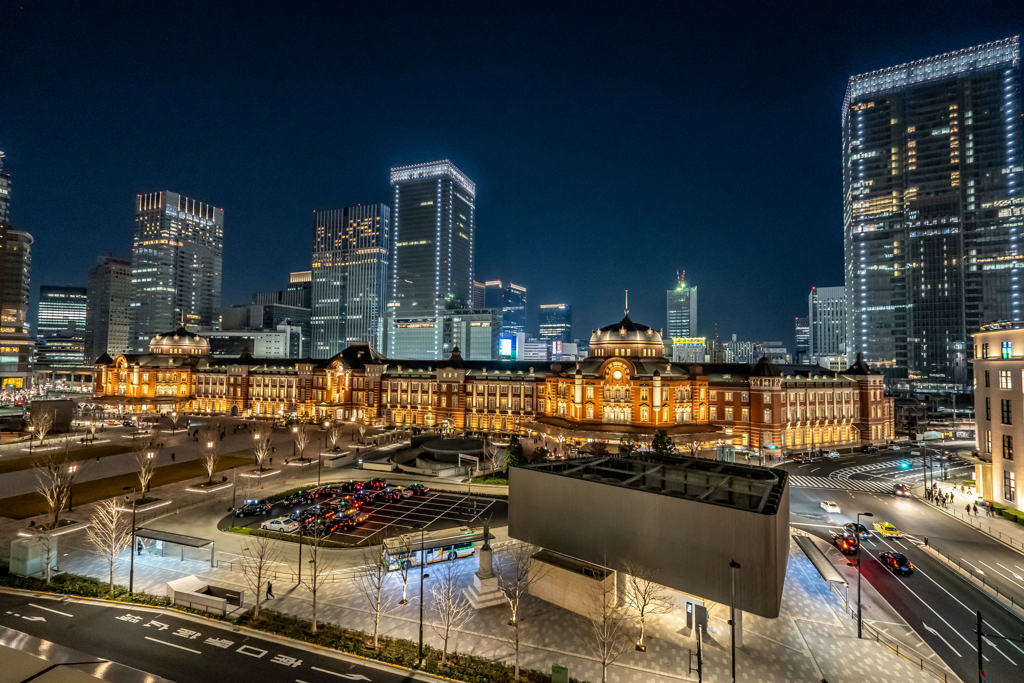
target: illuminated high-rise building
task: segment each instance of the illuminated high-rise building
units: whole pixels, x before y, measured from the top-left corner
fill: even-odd
[[[851,362],[862,352],[866,361],[890,378],[906,379],[923,389],[969,388],[968,338],[987,322],[1021,319],[1020,271],[1024,263],[1019,242],[1024,222],[1024,159],[1022,155],[1021,72],[1018,36],[856,76],[850,78],[842,111],[845,268],[848,315],[846,355]]]
[[[794,322],[795,342],[795,349],[794,347],[795,356],[794,361],[801,364],[805,362],[809,354],[809,318],[805,316],[795,318]]]
[[[570,304],[546,304],[540,306],[539,335],[540,340],[547,342],[556,341],[567,343],[572,341],[572,312]]]
[[[27,388],[33,383],[32,355],[34,343],[29,334],[27,315],[30,296],[33,237],[27,233],[16,230],[6,221],[0,221],[0,323],[0,388],[5,390]]]
[[[315,212],[315,233],[312,270],[312,288],[310,321],[312,334],[312,357],[330,358],[346,348],[353,342],[367,342],[376,347],[381,345],[381,318],[386,298],[391,235],[390,208],[385,204],[368,204],[345,208]]]
[[[86,288],[78,287],[42,285],[40,289],[40,295],[37,318],[36,335],[40,337],[54,337],[61,336],[84,340],[86,327],[87,295]]]
[[[130,315],[132,266],[130,261],[107,256],[101,257],[89,271],[87,286],[88,293],[86,319],[85,357],[87,362],[93,362],[105,353],[112,357],[131,351],[131,319]]]
[[[164,191],[137,196],[132,266],[132,342],[137,353],[148,353],[150,338],[182,326],[194,330],[201,328],[218,330],[220,326],[220,309],[222,280],[223,210],[173,192]]]
[[[9,210],[10,202],[11,180],[10,174],[3,173],[2,171],[4,152],[0,151],[0,222],[10,222]]]
[[[813,287],[808,298],[808,350],[810,356],[830,356],[845,355],[847,348],[847,293],[845,287]]]
[[[413,359],[448,359],[455,344],[454,318],[444,315],[445,310],[466,310],[473,305],[473,281],[475,214],[475,184],[448,160],[391,168],[392,260],[386,331],[388,356]]]
[[[677,288],[667,290],[667,339],[677,339],[694,337],[697,333],[697,287],[686,284],[684,270],[678,276]]]
[[[500,334],[509,337],[526,332],[526,319],[527,291],[525,287],[511,283],[504,283],[499,280],[485,282],[485,299],[483,307],[497,309],[501,311],[502,322]]]

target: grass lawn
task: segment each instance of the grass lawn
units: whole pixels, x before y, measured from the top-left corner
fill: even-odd
[[[130,473],[74,485],[74,501],[77,506],[104,499],[126,495],[124,488],[128,487],[127,495],[131,494],[131,486],[138,486],[138,477]],[[20,520],[48,512],[45,502],[38,493],[29,493],[0,499],[0,516]],[[206,472],[200,460],[155,468],[150,487],[156,487],[205,476]],[[251,457],[223,456],[220,461],[217,470],[219,472],[240,466],[251,464]],[[61,515],[68,514],[66,510]]]
[[[44,451],[47,455],[56,454],[62,462],[75,462],[89,459],[102,458],[127,453],[133,450],[130,445],[118,444],[104,444],[82,447],[73,441],[67,457],[65,459],[63,451]],[[7,459],[0,460],[0,475],[21,470],[32,469],[35,465],[34,461],[38,459],[39,454],[34,453],[31,457],[27,454]],[[62,441],[55,441],[46,440],[44,449],[60,444],[62,449]]]
[[[484,475],[472,478],[472,483],[509,486],[507,477],[491,475]]]

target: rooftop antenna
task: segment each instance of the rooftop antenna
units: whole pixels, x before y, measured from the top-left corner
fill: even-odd
[[[625,315],[628,316],[628,289],[626,289],[625,292]]]

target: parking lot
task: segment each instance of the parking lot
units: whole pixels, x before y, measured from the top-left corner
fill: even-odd
[[[346,531],[337,531],[330,536],[331,540],[354,545],[361,545],[380,541],[372,538],[379,533],[382,537],[408,533],[416,527],[429,525],[430,531],[469,525],[480,525],[488,519],[491,526],[503,526],[507,524],[507,501],[455,493],[430,491],[423,495],[414,496],[393,502],[369,503],[362,506],[361,510],[369,513],[369,519],[364,523]],[[304,505],[289,506],[278,502],[269,515],[239,518],[230,523],[239,526],[258,528],[263,521],[276,517],[289,515],[310,506]],[[322,499],[320,503],[326,503],[329,499]]]

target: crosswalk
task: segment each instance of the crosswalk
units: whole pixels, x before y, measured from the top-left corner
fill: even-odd
[[[796,475],[789,477],[790,484],[794,487],[857,491],[875,493],[892,493],[892,485],[879,482],[862,480]]]
[[[848,479],[852,474],[868,473],[879,470],[886,469],[901,468],[901,463],[906,463],[909,465],[908,470],[915,471],[920,470],[922,458],[918,457],[910,457],[897,460],[867,464],[844,468],[834,471],[831,476],[843,479]]]

